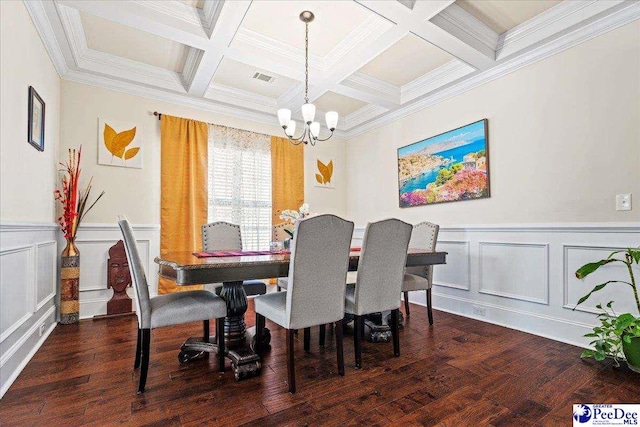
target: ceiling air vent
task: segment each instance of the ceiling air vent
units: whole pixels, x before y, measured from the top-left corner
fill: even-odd
[[[269,83],[273,82],[275,79],[274,77],[264,74],[263,74],[259,72],[255,72],[253,76],[254,80],[255,79]]]

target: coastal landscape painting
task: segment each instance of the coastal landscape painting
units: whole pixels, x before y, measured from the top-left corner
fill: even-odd
[[[487,125],[488,120],[484,119],[398,149],[399,203],[400,207],[407,207],[490,197]]]

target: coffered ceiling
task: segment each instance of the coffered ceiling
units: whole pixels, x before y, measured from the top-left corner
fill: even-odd
[[[297,17],[302,10],[312,10],[317,18],[310,25],[310,98],[320,111],[339,111],[338,137],[349,138],[460,93],[639,18],[640,4],[637,0],[445,0],[271,1],[227,0],[139,1],[25,0],[28,9],[61,78],[204,109],[251,120],[277,124],[276,110],[283,107],[290,108],[298,118],[304,97],[304,26]]]

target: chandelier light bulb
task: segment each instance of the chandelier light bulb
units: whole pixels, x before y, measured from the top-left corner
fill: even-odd
[[[317,138],[319,136],[320,130],[320,123],[318,122],[312,122],[310,125],[310,129],[311,135],[315,138]]]
[[[315,105],[310,103],[306,103],[301,107],[303,118],[305,122],[305,123],[310,124],[314,121],[316,109]]]
[[[291,110],[287,109],[279,109],[277,113],[279,122],[281,127],[283,127],[288,126],[290,121],[291,121]]]
[[[332,131],[336,130],[339,114],[335,111],[329,111],[331,112],[327,112],[325,116],[327,127],[328,128]]]
[[[290,120],[285,130],[285,132],[288,136],[293,137],[294,134],[296,129],[296,123],[294,120]]]

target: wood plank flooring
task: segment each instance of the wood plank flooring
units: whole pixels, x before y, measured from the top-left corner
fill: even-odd
[[[146,393],[136,396],[137,374],[133,369],[136,329],[135,317],[81,321],[79,325],[57,327],[0,402],[0,426],[19,426],[141,425],[148,426],[236,425],[259,426],[293,425],[364,426],[402,425],[483,426],[571,425],[572,403],[640,403],[640,376],[630,371],[579,359],[579,348],[501,327],[437,311],[434,325],[429,328],[425,308],[412,305],[411,315],[401,333],[401,357],[393,358],[391,344],[363,344],[363,370],[354,370],[352,332],[347,330],[345,340],[346,377],[337,376],[334,339],[328,335],[325,348],[318,348],[317,329],[312,330],[311,352],[304,354],[301,333],[296,344],[297,393],[291,396],[286,390],[285,334],[282,329],[267,321],[273,337],[271,350],[265,354],[263,372],[259,378],[236,383],[229,365],[225,374],[219,374],[215,357],[182,365],[177,360],[178,348],[186,337],[201,334],[201,324],[191,324],[152,331],[152,351]],[[245,320],[252,326],[254,317],[251,306]]]

